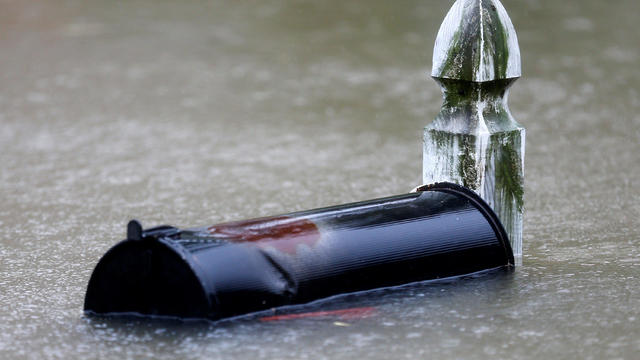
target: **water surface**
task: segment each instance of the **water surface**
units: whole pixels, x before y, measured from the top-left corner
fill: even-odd
[[[640,3],[634,0],[561,2],[549,0],[504,1],[520,37],[524,76],[512,88],[510,107],[515,118],[527,128],[523,266],[510,274],[490,273],[453,281],[409,286],[333,299],[311,306],[314,310],[361,306],[377,307],[376,315],[361,319],[316,318],[267,323],[251,317],[217,324],[87,318],[81,313],[85,287],[93,267],[104,252],[124,235],[126,222],[135,216],[148,226],[165,223],[186,227],[305,209],[408,192],[421,182],[421,131],[438,113],[442,94],[429,75],[434,38],[451,1],[181,1],[30,1],[4,0],[0,4],[0,287],[0,355],[2,359],[81,358],[180,358],[261,359],[518,358],[634,359],[640,351],[640,157],[640,50],[636,26]]]

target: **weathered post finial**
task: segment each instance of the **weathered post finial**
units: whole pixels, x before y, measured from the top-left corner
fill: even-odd
[[[516,32],[505,9],[499,0],[457,0],[447,15],[438,33],[434,49],[432,76],[441,86],[444,96],[444,102],[438,116],[424,130],[423,181],[427,183],[446,181],[457,183],[472,189],[490,204],[501,220],[510,238],[514,253],[518,258],[522,253],[522,235],[525,129],[517,123],[510,113],[507,102],[509,88],[521,74],[520,53]]]

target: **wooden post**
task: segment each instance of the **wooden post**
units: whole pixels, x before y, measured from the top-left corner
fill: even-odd
[[[463,185],[477,192],[496,212],[508,233],[515,256],[522,257],[522,238],[525,129],[515,121],[510,112],[507,103],[509,88],[521,75],[520,52],[515,29],[505,9],[499,0],[457,0],[442,23],[434,46],[432,77],[440,84],[444,95],[444,102],[438,117],[424,129],[423,178],[425,183],[447,181]]]

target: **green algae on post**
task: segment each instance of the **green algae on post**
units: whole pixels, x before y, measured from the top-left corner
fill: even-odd
[[[434,50],[432,76],[438,78],[445,78],[481,82],[490,81],[498,79],[516,78],[521,76],[520,54],[516,32],[506,10],[498,0],[457,0],[445,18],[438,33]]]
[[[522,241],[525,129],[515,121],[508,108],[509,88],[521,74],[520,52],[516,32],[504,6],[497,0],[457,0],[440,26],[434,49],[432,75],[442,88],[444,99],[440,113],[433,122],[426,127],[424,133],[423,182],[450,181],[471,188],[490,204],[501,220],[510,238],[514,254],[519,258],[522,254]]]

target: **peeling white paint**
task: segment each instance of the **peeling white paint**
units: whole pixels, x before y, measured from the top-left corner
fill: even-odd
[[[478,3],[477,7],[479,14],[480,21],[479,25],[480,35],[480,44],[479,48],[480,60],[479,62],[480,66],[474,70],[474,78],[478,79],[482,79],[493,78],[493,73],[490,78],[487,73],[489,71],[493,71],[493,68],[489,69],[485,64],[484,58],[485,50],[484,27],[484,10],[482,6],[482,0],[478,0],[477,3]]]
[[[490,81],[502,78],[516,78],[521,76],[521,64],[520,53],[517,36],[511,20],[504,7],[499,0],[457,0],[446,16],[439,30],[434,47],[432,77],[466,80],[478,82]],[[506,70],[504,76],[495,72],[495,59],[493,55],[493,49],[499,48],[501,44],[496,43],[501,40],[496,31],[499,27],[503,28],[507,39],[508,56],[506,60]],[[498,24],[492,24],[491,16],[485,16],[494,9],[497,14]],[[474,66],[470,76],[462,71],[466,66]],[[476,34],[465,33],[466,29],[477,29],[481,30]],[[477,47],[476,51],[468,51],[469,47]],[[470,59],[464,56],[469,53],[473,54]],[[455,49],[459,51],[451,51]]]
[[[465,17],[465,1],[459,1],[461,0],[455,2],[453,6],[446,16],[439,30],[434,47],[432,63],[433,65],[432,76],[437,77],[441,72],[448,57],[448,50],[452,47],[455,34],[461,29],[463,24],[462,22]]]

